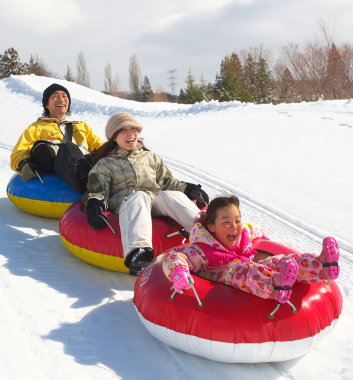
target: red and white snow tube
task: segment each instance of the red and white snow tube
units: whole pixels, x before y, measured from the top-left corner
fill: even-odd
[[[99,267],[116,271],[129,273],[124,264],[124,257],[121,239],[119,223],[119,216],[109,212],[105,212],[108,222],[117,233],[115,236],[108,226],[102,230],[92,230],[87,221],[87,215],[81,199],[69,207],[62,217],[59,224],[59,230],[60,236],[67,249],[82,260]],[[184,238],[179,234],[167,238],[166,235],[175,233],[177,230],[167,224],[166,220],[159,218],[152,218],[152,224],[153,230],[152,241],[154,252],[156,256],[177,245],[181,245]],[[172,221],[178,228],[182,228],[177,222]]]
[[[204,307],[199,307],[193,291],[189,289],[181,295],[177,293],[172,301],[170,300],[172,283],[164,276],[162,265],[165,255],[161,255],[142,272],[135,285],[134,304],[141,321],[152,335],[168,345],[186,352],[220,362],[235,363],[254,363],[290,360],[306,353],[331,332],[336,325],[342,309],[342,297],[339,289],[334,281],[329,286],[324,282],[307,285],[299,283],[294,283],[291,301],[299,311],[296,315],[292,309],[287,303],[281,306],[272,319],[267,316],[276,306],[276,300],[265,300],[230,286],[210,281],[194,276],[194,286]],[[259,250],[274,254],[297,252],[290,248],[274,242],[258,239],[253,245]]]

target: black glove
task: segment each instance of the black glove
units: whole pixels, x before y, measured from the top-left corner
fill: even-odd
[[[40,175],[43,175],[38,167],[38,166],[30,162],[29,159],[24,159],[20,161],[18,169],[19,170],[21,175],[25,182],[37,177],[36,172]]]
[[[196,199],[196,203],[197,207],[201,209],[201,208],[206,207],[209,203],[209,198],[206,192],[201,189],[201,185],[200,184],[196,185],[191,183],[186,183],[187,185],[184,192],[187,197],[192,201]]]
[[[96,199],[89,199],[87,203],[86,210],[87,208],[87,220],[90,225],[95,229],[100,230],[104,229],[107,225],[105,221],[103,220],[102,215],[104,216],[104,203]]]

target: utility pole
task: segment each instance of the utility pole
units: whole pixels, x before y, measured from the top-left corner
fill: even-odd
[[[174,82],[174,79],[177,79],[177,77],[173,75],[176,74],[177,70],[175,69],[171,70],[168,70],[167,73],[168,74],[171,76],[167,78],[169,81],[172,81],[167,85],[171,87],[171,95],[176,96],[176,85],[179,83]]]

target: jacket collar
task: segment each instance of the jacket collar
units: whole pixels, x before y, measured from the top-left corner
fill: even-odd
[[[200,220],[201,219],[196,219],[194,223],[193,227],[190,233],[190,237],[189,239],[190,243],[203,243],[219,251],[226,252],[230,252],[205,228],[203,226]]]
[[[72,119],[70,116],[66,115],[65,119],[62,121],[59,120],[53,117],[39,117],[37,120],[37,121],[42,120],[40,121],[52,122],[56,122],[58,124],[76,123],[77,123],[81,122],[80,121]]]
[[[119,146],[113,149],[108,155],[109,156],[122,158],[124,159],[128,157],[132,157],[139,154],[142,150],[142,144],[138,142],[136,145],[136,146],[131,152],[121,148]]]

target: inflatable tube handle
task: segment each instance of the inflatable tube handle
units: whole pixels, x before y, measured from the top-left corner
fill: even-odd
[[[117,233],[109,223],[108,221],[104,216],[100,215],[101,217],[106,223],[109,227],[115,236]]]
[[[274,315],[278,310],[281,305],[282,304],[278,302],[277,306],[276,307],[273,311],[268,314],[268,318],[273,319],[274,317]],[[298,311],[294,305],[289,301],[285,302],[287,303],[291,306],[292,310],[293,313],[296,314],[298,313]]]
[[[198,303],[199,307],[203,307],[204,305],[200,300],[196,291],[194,287],[189,278],[188,277],[188,281],[194,293]]]
[[[100,216],[105,222],[109,227],[115,236],[117,233],[109,223],[105,217],[101,215]],[[94,227],[91,227],[92,232],[94,229]]]
[[[281,305],[282,304],[278,302],[277,306],[276,307],[273,311],[268,314],[268,318],[273,319],[274,317],[274,315]]]
[[[200,300],[191,280],[188,277],[187,281],[188,279],[189,284],[193,291],[198,303],[199,307],[203,307],[204,305]],[[171,300],[173,300],[177,291],[175,289],[174,291],[170,297],[168,298]],[[175,286],[171,287],[171,290],[176,288],[173,287]]]
[[[175,289],[174,292],[172,294],[169,299],[172,300],[173,300],[175,295],[177,291]]]
[[[42,184],[46,184],[45,183],[42,179],[38,172],[36,170],[35,173],[40,180]]]
[[[298,311],[294,305],[289,301],[286,302],[292,307],[292,310],[295,315],[296,313],[297,315]]]

